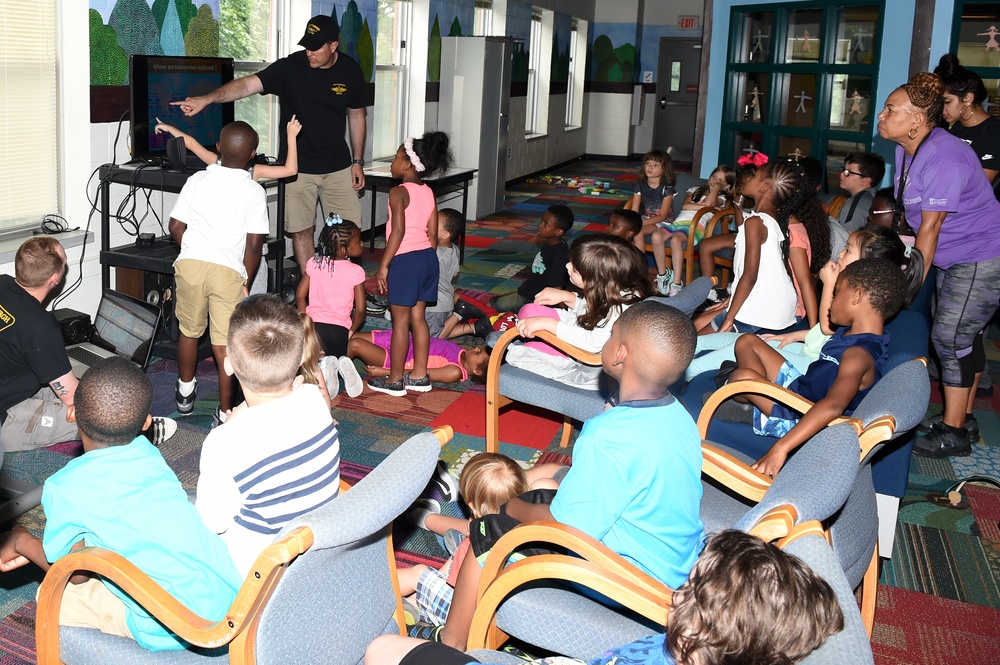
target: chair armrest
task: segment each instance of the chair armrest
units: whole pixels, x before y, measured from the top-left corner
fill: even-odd
[[[861,431],[859,435],[860,449],[860,459],[864,460],[875,446],[892,439],[895,433],[896,427],[896,421],[894,417],[887,415],[876,419]]]
[[[706,224],[704,236],[706,238],[714,234],[715,228],[726,218],[734,215],[734,208],[726,206],[727,207],[717,211],[709,220]],[[727,224],[722,226],[721,234],[726,234],[730,233],[728,225]]]
[[[828,216],[836,218],[838,217],[847,198],[841,195],[837,195],[832,198],[827,206]]]
[[[769,398],[793,410],[803,413],[813,406],[813,403],[790,390],[770,382],[758,380],[744,380],[729,383],[715,391],[705,403],[699,415],[697,425],[702,439],[706,439],[710,421],[716,410],[722,402],[736,395],[745,394],[758,394]],[[830,425],[846,422],[851,422],[859,434],[862,430],[861,423],[855,419],[844,416],[840,416],[830,421]]]
[[[59,559],[48,571],[39,590],[36,618],[36,639],[39,664],[60,663],[59,634],[59,612],[64,591],[72,575],[79,571],[95,573],[114,583],[165,626],[187,642],[199,647],[214,648],[231,642],[256,621],[289,563],[310,548],[315,538],[309,528],[302,526],[264,550],[258,557],[224,618],[213,622],[196,615],[133,564],[119,554],[101,548],[85,547]]]
[[[755,536],[766,542],[771,542],[778,539],[786,537],[790,534],[798,517],[797,510],[791,504],[785,504],[769,509],[749,530],[747,534]]]
[[[529,522],[521,525],[507,533],[495,543],[484,564],[477,593],[477,605],[468,643],[468,649],[484,648],[487,641],[497,635],[495,616],[497,608],[512,591],[529,582],[546,579],[553,579],[576,582],[607,596],[653,621],[665,625],[673,591],[657,580],[634,566],[609,548],[576,528],[556,522]],[[507,565],[507,560],[512,553],[528,543],[539,543],[567,549],[577,556],[559,554],[535,555]]]
[[[708,443],[703,440],[702,445],[703,462],[702,473],[744,497],[755,502],[760,502],[773,480],[752,468],[740,460]]]

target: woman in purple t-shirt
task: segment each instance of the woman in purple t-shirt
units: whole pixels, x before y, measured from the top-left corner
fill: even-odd
[[[936,267],[938,304],[930,336],[940,359],[945,406],[942,418],[918,435],[913,451],[928,458],[971,454],[971,429],[978,428],[971,414],[976,385],[986,365],[982,334],[999,305],[996,285],[1000,279],[1000,207],[975,152],[965,142],[937,126],[942,114],[944,85],[938,76],[925,72],[914,75],[909,82],[891,93],[878,117],[878,132],[882,137],[897,142],[895,188],[906,222],[916,233],[915,246],[923,252],[926,271],[932,263]]]

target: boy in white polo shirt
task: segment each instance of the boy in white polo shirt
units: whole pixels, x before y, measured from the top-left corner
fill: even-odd
[[[265,191],[252,179],[246,166],[256,153],[258,134],[246,123],[237,120],[223,128],[217,148],[221,158],[220,162],[191,177],[184,186],[172,211],[169,226],[170,234],[182,248],[175,264],[176,312],[180,330],[178,345],[178,377],[175,395],[178,413],[191,414],[197,395],[196,365],[198,341],[210,323],[210,341],[218,370],[220,403],[216,413],[216,424],[224,420],[233,403],[234,381],[224,370],[229,319],[236,305],[247,293],[246,284],[253,279],[259,266],[263,243],[269,231]]]

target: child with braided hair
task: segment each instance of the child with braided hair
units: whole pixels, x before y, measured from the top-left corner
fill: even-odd
[[[331,214],[319,235],[314,256],[309,259],[296,291],[297,309],[311,317],[326,356],[346,357],[349,338],[364,326],[366,314],[365,270],[349,259],[360,256],[363,250],[359,228],[353,221],[341,219],[339,215]]]
[[[758,169],[742,190],[756,200],[755,214],[744,221],[737,234],[733,266],[734,282],[731,288],[732,298],[709,308],[694,321],[701,335],[728,331],[763,333],[780,331],[795,324],[797,296],[792,281],[789,260],[789,218],[814,190],[800,165],[789,162],[771,162]]]

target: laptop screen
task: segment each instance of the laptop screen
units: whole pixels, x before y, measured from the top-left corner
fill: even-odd
[[[159,316],[158,308],[110,289],[105,291],[99,307],[94,325],[95,338],[94,342],[123,357],[129,358],[144,368],[147,363]]]

